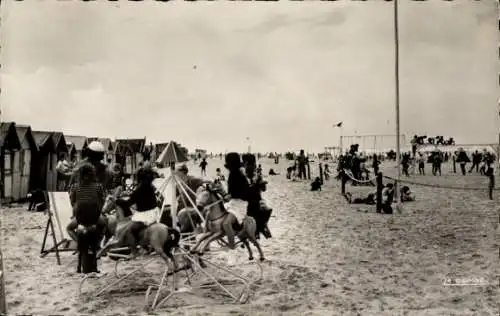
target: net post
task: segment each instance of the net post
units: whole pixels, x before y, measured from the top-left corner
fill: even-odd
[[[345,195],[346,191],[347,175],[346,175],[344,170],[342,167],[341,172],[341,191],[342,195]]]
[[[494,172],[491,172],[491,173],[489,177],[489,199],[492,200],[493,200],[493,192],[495,185],[495,177]]]
[[[376,181],[376,210],[379,214],[381,212],[382,208],[382,198],[383,180],[383,176],[382,172],[378,172],[377,174]]]
[[[320,176],[321,184],[323,184],[323,171],[322,164],[320,161],[319,166],[319,172]]]
[[[172,178],[171,180],[172,188],[172,197],[171,210],[172,226],[177,229],[177,206],[178,208],[177,201],[177,187],[175,171],[175,162],[171,162],[170,165],[171,174]]]

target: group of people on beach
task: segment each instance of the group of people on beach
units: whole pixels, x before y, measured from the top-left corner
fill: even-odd
[[[107,196],[119,188],[121,192],[125,191],[125,175],[119,165],[111,168],[102,162],[104,157],[104,147],[99,141],[89,143],[87,157],[76,165],[71,174],[68,188],[73,211],[73,219],[67,227],[68,234],[78,243],[78,251],[87,251],[94,255],[90,270],[82,272],[99,274],[97,267],[97,259],[95,255],[99,250],[101,241],[107,229],[105,215],[101,213]],[[270,238],[271,234],[267,226],[272,210],[263,199],[262,194],[266,189],[267,182],[262,177],[261,168],[257,168],[255,156],[251,154],[240,155],[235,153],[229,153],[226,157],[225,167],[230,172],[227,181],[227,189],[228,195],[223,198],[231,202],[227,204],[230,212],[237,213],[237,218],[244,216],[251,216],[255,218],[257,225],[257,238],[261,235]],[[136,212],[143,212],[159,207],[159,195],[153,183],[154,179],[161,177],[149,162],[144,162],[136,172],[133,177],[134,186],[127,199],[120,201],[128,206],[135,205]],[[202,185],[211,181],[206,180],[189,175],[189,171],[186,165],[182,164],[176,170],[181,180],[194,192]],[[177,196],[179,204],[179,210],[190,206],[182,204],[187,198],[181,197],[184,193],[178,191]],[[224,181],[225,177],[218,168],[215,180]],[[136,228],[140,228],[144,225],[138,221]],[[195,200],[195,196],[190,196],[191,200]],[[133,224],[131,230],[135,229]]]

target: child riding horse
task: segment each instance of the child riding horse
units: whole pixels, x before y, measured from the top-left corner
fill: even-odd
[[[267,187],[267,182],[263,180],[262,175],[256,172],[256,160],[254,155],[250,154],[245,154],[243,157],[243,161],[245,168],[245,172],[249,183],[248,192],[248,197],[247,216],[251,216],[256,220],[257,226],[257,234],[256,238],[259,239],[261,233],[267,238],[272,238],[271,234],[267,226],[269,220],[272,212],[271,208],[267,207],[263,200],[261,193],[266,191]]]
[[[157,201],[156,190],[153,184],[154,177],[147,170],[140,170],[142,171],[137,173],[137,178],[138,184],[132,193],[127,201],[121,201],[123,207],[126,213],[124,216],[127,217],[133,215],[130,213],[130,206],[135,204],[137,212],[143,212],[151,210],[157,208]],[[140,239],[139,232],[145,228],[146,224],[142,222],[134,221],[131,225],[130,229],[138,244]]]

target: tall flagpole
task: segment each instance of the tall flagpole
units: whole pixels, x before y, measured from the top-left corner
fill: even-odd
[[[393,0],[394,10],[394,32],[395,54],[395,104],[396,126],[396,155],[398,176],[397,179],[399,180],[401,176],[400,159],[401,156],[400,151],[400,113],[399,108],[400,102],[399,79],[399,41],[398,18],[398,0]],[[396,199],[398,195],[398,188],[397,183],[394,189]]]

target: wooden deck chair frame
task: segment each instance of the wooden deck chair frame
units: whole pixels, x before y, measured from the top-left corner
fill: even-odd
[[[61,265],[60,252],[75,252],[77,248],[70,248],[71,239],[64,238],[63,228],[59,219],[58,214],[57,203],[52,203],[56,199],[52,198],[56,192],[48,192],[44,191],[45,201],[47,206],[46,213],[48,217],[44,235],[40,255],[42,259],[49,254],[55,252],[58,265]],[[49,233],[52,235],[53,245],[51,248],[47,248],[47,240]],[[59,228],[61,240],[58,241],[57,233],[55,225]]]

